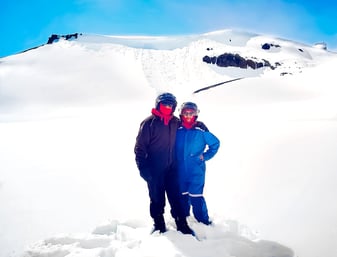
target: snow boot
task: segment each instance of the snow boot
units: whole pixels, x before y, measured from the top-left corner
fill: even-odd
[[[155,231],[159,231],[161,233],[165,233],[167,231],[164,218],[163,215],[161,215],[155,218],[154,219],[154,227],[152,231],[153,234]]]
[[[194,236],[195,234],[193,230],[188,226],[186,218],[179,218],[179,217],[175,219],[177,230],[178,231],[179,231],[184,234],[189,234]]]

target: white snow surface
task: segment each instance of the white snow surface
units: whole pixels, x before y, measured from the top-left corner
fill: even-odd
[[[335,83],[336,54],[323,49],[283,39],[231,30],[224,30],[204,34],[173,37],[135,37],[92,35],[82,35],[76,40],[68,41],[64,40],[0,60],[0,257],[94,257],[143,257],[147,256],[190,257],[218,256],[225,257],[337,257],[337,206],[335,197],[337,192],[337,89]],[[152,222],[149,216],[149,202],[146,184],[140,177],[134,159],[133,149],[140,122],[149,115],[157,93],[168,91],[176,94],[179,105],[186,101],[196,101],[201,111],[199,117],[222,142],[217,155],[207,163],[205,195],[213,225],[207,226],[197,223],[192,216],[187,220],[197,234],[197,238],[177,232],[167,204],[165,215],[169,231],[163,234],[150,234]],[[222,68],[201,61],[204,55],[216,56],[226,52],[237,53],[242,56],[282,64],[275,69],[266,68],[258,69]],[[194,94],[194,90],[239,77],[243,79]],[[260,47],[265,43],[281,46],[265,50]]]

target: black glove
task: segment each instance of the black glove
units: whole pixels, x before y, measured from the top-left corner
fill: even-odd
[[[140,170],[140,175],[144,180],[148,182],[149,181],[152,179],[151,173],[149,168],[144,167],[138,170]]]

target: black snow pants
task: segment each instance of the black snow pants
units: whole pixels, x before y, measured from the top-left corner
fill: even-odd
[[[150,201],[150,214],[153,219],[160,216],[164,214],[165,207],[166,201],[166,195],[171,208],[171,214],[174,219],[178,218],[186,218],[182,209],[182,197],[180,193],[178,181],[177,171],[171,167],[161,169],[157,167],[157,169],[152,171],[152,177],[147,181],[149,193]]]

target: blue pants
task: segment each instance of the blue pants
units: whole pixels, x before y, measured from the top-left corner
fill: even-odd
[[[190,215],[190,209],[192,205],[192,211],[194,216],[198,222],[201,222],[208,225],[210,223],[209,220],[207,205],[202,193],[203,193],[203,183],[202,185],[198,185],[191,183],[185,183],[184,188],[188,190],[183,190],[182,194],[183,196],[183,206],[185,215],[188,216]]]

